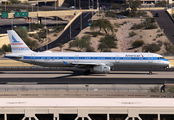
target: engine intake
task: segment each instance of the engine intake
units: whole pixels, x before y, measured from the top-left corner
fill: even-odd
[[[90,72],[97,73],[102,73],[106,74],[110,72],[110,66],[106,66],[102,65],[100,66],[95,66],[91,68],[90,67]]]

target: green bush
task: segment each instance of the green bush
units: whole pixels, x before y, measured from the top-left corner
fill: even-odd
[[[118,23],[114,23],[114,26],[118,28],[120,27],[120,24]]]
[[[164,44],[166,51],[165,55],[173,55],[174,53],[174,47],[171,43],[167,42],[164,42]]]
[[[56,32],[53,36],[57,36]]]
[[[158,86],[153,86],[155,87],[150,87],[149,90],[149,92],[160,92],[160,87]]]
[[[133,31],[132,31],[130,32],[129,33],[129,37],[132,37],[136,35],[137,34]]]
[[[170,88],[165,92],[174,93],[174,87],[172,87]]]
[[[8,45],[4,44],[1,48],[3,51],[7,52],[11,52],[11,45],[9,43]]]
[[[31,25],[31,30],[38,30],[39,28],[43,29],[45,25],[43,24],[37,24],[33,23],[29,25]]]
[[[149,18],[146,18],[145,22],[151,23],[155,23],[155,18],[151,17],[147,17]]]
[[[158,28],[157,32],[161,32],[160,28],[159,30]]]
[[[99,34],[99,32],[92,32],[90,33],[94,36],[92,37],[97,37]]]
[[[134,23],[134,25],[130,28],[135,30],[137,29],[141,29],[146,26],[144,25],[146,24],[142,23],[138,24]]]
[[[39,39],[38,35],[37,34],[33,34],[33,38],[35,39]]]
[[[57,25],[59,26],[54,26],[53,30],[54,29],[53,31],[55,32],[58,32],[64,29],[65,26],[63,25]]]
[[[116,13],[111,11],[107,11],[105,14],[106,18],[107,17],[117,18],[117,14]]]
[[[110,52],[111,51],[110,48],[117,48],[117,41],[116,43],[117,39],[116,40],[115,36],[108,35],[104,36],[106,37],[100,38],[100,44],[98,46],[98,50],[100,50],[102,52]]]
[[[119,29],[114,29],[115,32],[119,31],[117,30]]]
[[[144,43],[144,41],[142,40],[135,40],[132,44],[132,45],[133,48],[137,48],[143,45]]]
[[[86,52],[95,52],[94,48],[90,46],[89,45],[86,49]]]
[[[174,14],[172,14],[173,19],[174,18]]]
[[[147,14],[147,12],[145,11],[138,11],[137,14],[137,16],[146,16]]]
[[[160,46],[158,44],[152,43],[153,44],[148,44],[145,46],[143,47],[145,48],[143,48],[145,52],[153,52],[154,53],[160,50]]]
[[[150,25],[145,28],[147,29],[154,29],[158,28],[156,24],[155,23],[151,24],[153,23],[149,24]]]

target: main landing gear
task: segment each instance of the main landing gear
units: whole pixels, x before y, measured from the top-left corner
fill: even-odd
[[[89,75],[90,74],[90,70],[85,70],[83,74],[85,75]]]
[[[149,69],[149,75],[153,74],[152,73],[151,69],[150,71]]]

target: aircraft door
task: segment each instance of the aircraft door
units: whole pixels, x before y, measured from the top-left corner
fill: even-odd
[[[154,55],[150,54],[148,56],[148,63],[153,63],[153,56]]]
[[[79,55],[75,55],[74,57],[74,61],[77,62],[79,62]]]
[[[115,62],[118,63],[119,63],[119,55],[116,55],[115,58]]]

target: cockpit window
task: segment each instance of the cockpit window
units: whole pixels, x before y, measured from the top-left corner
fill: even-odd
[[[158,57],[158,59],[164,59],[164,57]]]

